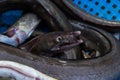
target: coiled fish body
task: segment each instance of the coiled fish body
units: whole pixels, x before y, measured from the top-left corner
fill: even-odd
[[[0,61],[0,80],[1,80],[1,77],[6,78],[13,78],[10,80],[57,80],[57,79],[50,77],[45,74],[42,73],[38,71],[33,68],[26,65],[21,64],[16,62],[10,61]]]

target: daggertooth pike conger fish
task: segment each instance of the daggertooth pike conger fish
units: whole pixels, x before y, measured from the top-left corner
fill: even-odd
[[[81,43],[83,43],[83,40],[79,37],[81,36],[81,32],[79,31],[65,32],[59,31],[61,32],[56,31],[58,32],[52,32],[44,34],[41,33],[36,36],[29,41],[24,44],[21,46],[19,47],[22,49],[26,51],[28,51],[39,55],[40,53],[41,55],[41,52],[49,53],[54,54],[55,52],[55,54],[59,52],[62,52],[67,51],[73,48]]]

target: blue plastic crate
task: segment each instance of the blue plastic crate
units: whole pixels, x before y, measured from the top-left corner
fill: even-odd
[[[104,19],[111,21],[120,21],[120,0],[72,0],[73,3],[81,9],[86,12],[90,14],[99,18]]]
[[[13,25],[22,15],[23,11],[21,10],[9,10],[11,11],[7,11],[1,14],[0,17],[0,33],[2,33],[7,30],[9,26]]]

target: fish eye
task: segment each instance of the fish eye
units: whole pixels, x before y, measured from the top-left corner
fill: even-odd
[[[57,42],[61,42],[62,38],[61,36],[58,36],[56,39]]]

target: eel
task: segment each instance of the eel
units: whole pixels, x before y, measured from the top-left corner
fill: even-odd
[[[46,75],[47,74],[44,74],[38,71],[33,68],[19,63],[11,61],[0,61],[0,80],[3,80],[1,79],[6,80],[6,79],[9,80],[58,80],[56,79],[51,77]]]
[[[67,51],[75,47],[76,46],[77,46],[82,43],[83,43],[83,41],[80,37],[81,33],[80,31],[64,32],[60,31],[58,33],[58,31],[56,32],[52,32],[44,34],[41,33],[36,36],[24,44],[19,47],[21,49],[25,51],[28,51],[35,54],[39,55],[43,53],[45,55],[47,55],[46,53],[50,53],[48,55],[51,56],[56,55],[56,53],[66,52]]]
[[[16,46],[14,47],[18,46],[18,45],[23,43],[26,39],[30,37],[30,36],[37,26],[39,24],[40,20],[41,19],[38,19],[36,15],[31,13],[27,13],[29,14],[26,14],[22,17],[13,25],[6,31],[2,34],[0,34],[0,42],[13,46]]]

